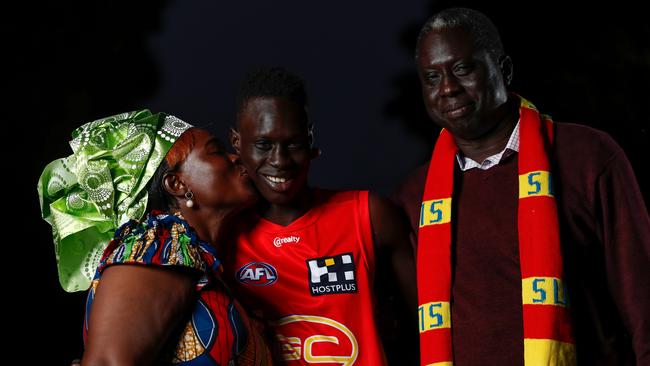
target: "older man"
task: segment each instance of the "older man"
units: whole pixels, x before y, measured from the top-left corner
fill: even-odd
[[[513,69],[494,24],[482,14],[469,9],[447,9],[427,20],[419,35],[416,62],[428,115],[442,129],[430,162],[413,173],[402,185],[396,197],[409,215],[417,238],[419,311],[422,365],[574,365],[601,365],[650,364],[650,220],[630,166],[621,148],[605,133],[582,126],[552,122],[524,98],[507,92]]]

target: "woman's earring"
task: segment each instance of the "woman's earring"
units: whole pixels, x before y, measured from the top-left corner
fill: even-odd
[[[185,194],[185,198],[187,199],[186,204],[185,202],[186,207],[191,208],[195,205],[194,204],[193,200],[194,196],[190,189]]]

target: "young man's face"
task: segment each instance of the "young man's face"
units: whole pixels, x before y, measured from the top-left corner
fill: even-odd
[[[310,162],[315,155],[315,150],[311,146],[311,137],[305,111],[303,107],[284,98],[270,97],[257,97],[247,101],[238,114],[238,131],[233,131],[231,139],[234,148],[239,152],[241,161],[251,179],[260,193],[270,204],[281,205],[291,205],[303,194],[307,192],[307,179]]]

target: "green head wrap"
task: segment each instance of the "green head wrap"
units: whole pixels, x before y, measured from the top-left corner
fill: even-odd
[[[148,109],[121,114],[87,123],[74,130],[70,144],[74,153],[66,158],[57,159],[46,166],[41,175],[37,187],[41,205],[42,217],[52,226],[60,283],[65,290],[70,292],[88,289],[102,254],[117,228],[130,219],[139,219],[144,215],[148,198],[147,189],[149,181],[171,147],[184,131],[192,126],[175,117],[162,113],[152,114]]]

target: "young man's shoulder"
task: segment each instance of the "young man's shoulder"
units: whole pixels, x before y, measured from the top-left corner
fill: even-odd
[[[343,203],[356,200],[360,197],[368,194],[368,190],[350,189],[334,189],[314,188],[315,198],[316,205],[321,204],[332,204]]]
[[[413,202],[419,203],[421,200],[425,182],[429,166],[429,161],[427,161],[420,165],[407,174],[400,182],[390,197],[391,200],[401,207],[407,207]]]

